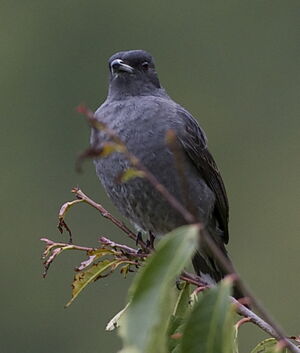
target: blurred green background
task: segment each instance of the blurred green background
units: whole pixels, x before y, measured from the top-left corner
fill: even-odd
[[[231,208],[231,239],[229,250],[236,266],[263,302],[290,334],[300,334],[299,293],[300,289],[299,272],[299,195],[300,79],[299,74],[300,4],[298,0],[238,1],[85,1],[72,0],[52,1],[0,1],[1,150],[1,265],[1,311],[0,350],[4,353],[43,353],[65,352],[80,353],[115,352],[121,347],[117,334],[104,332],[105,323],[125,304],[126,291],[130,281],[117,276],[99,281],[85,291],[69,309],[63,309],[70,296],[73,267],[83,258],[75,254],[66,254],[57,259],[47,278],[43,281],[40,257],[42,246],[38,238],[45,236],[57,240],[67,240],[67,236],[61,237],[56,228],[58,208],[62,203],[73,198],[68,190],[77,185],[115,212],[103,192],[90,161],[84,163],[84,174],[76,174],[74,167],[75,158],[89,143],[89,130],[82,116],[75,113],[75,106],[83,102],[95,110],[105,98],[107,89],[107,58],[116,51],[130,49],[146,49],[154,55],[162,84],[172,97],[191,111],[205,129],[209,139],[209,145],[221,170],[228,191]],[[122,242],[124,236],[88,206],[80,205],[69,214],[68,220],[78,244],[96,245],[98,236],[105,235]],[[240,352],[245,353],[263,336],[258,329],[249,325],[241,329]]]

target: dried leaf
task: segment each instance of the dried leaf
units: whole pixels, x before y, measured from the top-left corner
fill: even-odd
[[[99,278],[104,272],[108,270],[118,262],[120,261],[118,260],[105,260],[97,263],[87,269],[76,274],[72,285],[72,298],[66,305],[67,308],[76,298],[85,287],[92,282],[93,282]]]
[[[69,243],[72,243],[72,234],[71,230],[67,224],[66,223],[64,219],[69,209],[76,204],[83,202],[85,200],[79,199],[68,202],[65,203],[61,206],[58,217],[59,219],[58,228],[61,233],[63,233],[64,228],[69,234]]]
[[[130,304],[131,303],[127,303],[127,305],[111,319],[108,323],[106,327],[106,331],[112,331],[118,327],[119,327],[119,323],[120,319]]]
[[[79,266],[74,270],[78,271],[81,271],[90,265],[91,265],[94,260],[95,260],[96,256],[97,255],[92,255],[94,256],[88,256],[90,257],[86,260],[81,262]]]
[[[59,219],[64,219],[65,216],[67,212],[70,208],[76,204],[83,202],[85,200],[79,199],[74,200],[69,202],[64,203],[61,207],[59,213]]]
[[[46,242],[47,245],[42,255],[42,259],[46,261],[43,262],[44,268],[43,277],[45,278],[49,269],[50,266],[56,257],[64,251],[69,250],[73,248],[73,245],[63,245],[60,243],[55,243],[45,238],[41,238],[41,242],[42,241]]]
[[[165,140],[168,145],[175,144],[173,143],[177,141],[177,137],[175,131],[171,129],[167,130],[167,131],[165,135]]]
[[[90,147],[86,149],[83,153],[81,153],[77,159],[76,164],[76,170],[79,172],[83,171],[82,170],[82,165],[84,161],[85,160],[91,158],[103,158],[109,156],[111,153],[118,152],[122,153],[126,151],[126,147],[121,143],[113,142],[108,142],[103,144],[100,148]]]
[[[90,265],[96,260],[106,255],[116,255],[120,254],[116,251],[110,249],[104,248],[100,248],[98,249],[94,249],[87,252],[89,256],[89,258],[81,263],[76,269],[76,271],[81,271]]]
[[[145,173],[142,171],[135,168],[128,168],[117,177],[117,182],[121,183],[129,181],[131,179],[138,177],[145,177]]]
[[[122,266],[120,270],[120,272],[124,277],[125,279],[127,276],[128,272],[130,272],[130,264],[125,264],[127,265]]]
[[[103,144],[99,152],[98,158],[99,157],[106,157],[112,153],[117,152],[123,153],[125,150],[124,145],[113,142],[108,142],[104,144]]]

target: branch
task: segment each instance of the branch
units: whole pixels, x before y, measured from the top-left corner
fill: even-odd
[[[88,247],[59,242],[54,242],[46,238],[40,239],[45,242],[47,246],[43,255],[45,268],[45,275],[50,265],[57,256],[64,250],[77,250],[85,252],[88,254],[94,251],[96,252],[97,248]],[[103,245],[119,249],[123,252],[115,253],[117,259],[127,261],[125,262],[137,266],[140,260],[144,259],[151,254],[149,253],[141,253],[135,249],[125,245],[116,243],[105,237],[101,237],[100,241]],[[230,297],[231,302],[233,303],[237,312],[242,316],[250,321],[271,336],[282,342],[283,342],[281,338],[274,329],[274,328],[252,311],[247,308],[234,298]],[[198,275],[184,271],[181,275],[180,279],[196,286],[196,290],[202,291],[210,287],[210,285]],[[93,263],[95,255],[89,255],[89,258],[81,263],[81,264],[76,270],[82,270]]]
[[[269,323],[239,302],[235,298],[231,297],[231,301],[235,306],[238,313],[245,318],[250,318],[251,322],[259,327],[268,334],[273,337],[282,342],[294,353],[300,353],[299,348],[289,341],[286,337],[279,334],[277,326],[273,323]],[[81,190],[75,187],[72,191],[82,200],[98,210],[100,214],[111,221],[134,241],[136,241],[136,237],[123,223],[113,216],[101,205],[91,199]],[[151,249],[147,248],[144,242],[141,243],[145,246],[146,252],[142,253],[126,245],[116,243],[102,236],[99,241],[103,244],[120,249],[129,255],[133,258],[141,259],[150,255]],[[209,288],[209,284],[198,275],[184,271],[179,278],[198,287],[196,288]],[[77,250],[90,251],[95,249],[93,248],[71,245],[66,243],[55,243],[47,239],[41,239],[49,245],[54,245],[69,249],[73,248]],[[218,255],[219,248],[213,243],[212,247],[216,247],[216,252]],[[233,274],[234,279],[235,278],[236,274]],[[202,228],[202,232],[206,232]]]
[[[149,252],[145,253],[141,252],[142,251],[137,250],[125,245],[117,243],[105,237],[101,237],[99,240],[101,243],[107,246],[111,246],[109,247],[120,249],[127,254],[136,257],[142,257],[140,258],[147,257],[149,254]]]
[[[253,323],[259,327],[268,334],[278,340],[282,340],[281,335],[280,337],[275,329],[260,317],[251,310],[246,307],[233,297],[230,297],[231,302],[233,303],[238,313],[245,318],[249,318],[252,323]],[[200,276],[186,272],[183,272],[183,273],[180,278],[191,284],[195,285],[198,287],[202,288],[204,286],[208,287],[207,286],[207,285]],[[298,350],[294,351],[296,352],[300,351],[299,350],[296,346]]]
[[[44,278],[46,277],[48,270],[50,266],[56,257],[64,251],[67,250],[76,250],[88,252],[95,250],[95,248],[79,246],[73,244],[67,243],[65,243],[55,242],[46,238],[41,238],[40,240],[46,243],[46,247],[42,255],[42,260],[44,260],[43,264],[44,266],[44,270],[43,274],[42,274]]]
[[[124,223],[116,218],[107,211],[101,204],[97,203],[90,198],[78,188],[73,188],[72,191],[78,198],[98,210],[103,217],[108,219],[126,234],[133,240],[137,242],[143,249],[147,248],[146,244],[141,238],[136,236]]]
[[[266,322],[256,314],[252,311],[243,305],[237,300],[233,297],[230,298],[232,302],[236,307],[238,313],[246,318],[250,318],[250,321],[255,324],[268,334],[273,337],[280,341],[282,339],[281,338],[273,328],[273,327]]]

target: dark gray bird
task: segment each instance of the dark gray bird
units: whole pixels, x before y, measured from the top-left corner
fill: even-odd
[[[228,241],[228,202],[224,185],[221,176],[214,160],[207,147],[207,140],[204,132],[190,113],[170,98],[160,84],[151,55],[143,50],[121,51],[109,58],[110,81],[107,99],[96,112],[96,116],[119,136],[133,154],[139,158],[142,163],[184,206],[193,211],[198,220],[205,224],[210,235],[226,255],[225,245]],[[162,235],[186,223],[183,217],[173,209],[157,190],[144,178],[135,178],[121,184],[115,179],[131,166],[122,153],[113,153],[106,157],[95,160],[96,172],[107,193],[119,211],[133,223],[138,230],[152,233],[156,236]],[[208,250],[200,247],[193,260],[194,269],[209,282],[216,282],[223,278],[224,274]],[[180,175],[174,154],[166,141],[166,133],[170,130],[174,131],[181,147],[181,166],[185,176]],[[110,138],[103,132],[92,128],[91,145],[97,149]]]

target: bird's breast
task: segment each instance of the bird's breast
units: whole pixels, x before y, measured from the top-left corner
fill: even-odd
[[[173,154],[166,140],[166,133],[172,129],[176,134],[180,134],[184,128],[183,121],[177,118],[175,105],[156,100],[139,99],[139,100],[127,100],[111,104],[104,104],[96,113],[98,118],[108,126],[125,144],[130,152],[137,157],[144,167],[158,179],[177,200],[184,204],[187,199],[196,204],[195,208],[200,207],[199,202],[208,201],[203,203],[207,209],[200,209],[201,213],[206,217],[214,201],[210,190],[205,183],[199,176],[195,168],[184,154],[181,167],[185,172],[185,176],[188,186],[188,190],[186,190]],[[123,183],[119,183],[120,176],[127,169],[131,167],[129,161],[123,153],[115,152],[106,157],[95,160],[96,171],[107,193],[119,210],[134,223],[145,229],[152,229],[159,233],[163,233],[185,222],[175,209],[174,211],[162,196],[146,178],[136,177]],[[101,144],[109,141],[109,137],[102,131],[93,130],[91,138],[91,144]]]
[[[96,114],[100,120],[106,124],[125,144],[130,152],[133,154],[150,170],[159,172],[162,168],[168,168],[173,161],[171,153],[166,142],[166,133],[170,130],[174,130],[179,133],[179,130],[183,129],[182,123],[175,118],[175,107],[171,104],[158,100],[153,99],[149,100],[146,96],[144,99],[129,99],[108,104],[106,104],[97,111]],[[94,131],[92,135],[92,143],[98,138],[100,144],[110,139],[102,132]],[[108,164],[114,162],[123,160],[124,156],[117,155],[106,158]],[[122,162],[122,166],[127,165],[127,163]]]

